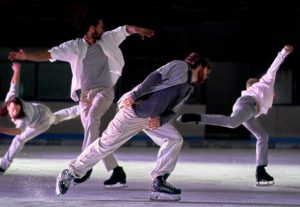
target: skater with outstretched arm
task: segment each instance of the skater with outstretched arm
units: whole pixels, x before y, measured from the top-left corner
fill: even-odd
[[[8,169],[12,163],[14,159],[23,148],[26,143],[49,129],[51,125],[57,124],[63,121],[75,118],[79,116],[79,106],[77,105],[67,108],[61,110],[54,113],[46,106],[42,104],[38,103],[33,103],[25,101],[19,97],[19,86],[21,69],[21,65],[17,62],[13,62],[11,67],[13,71],[12,80],[11,78],[10,88],[8,92],[4,103],[2,107],[1,106],[0,116],[8,116],[15,125],[15,127],[8,127],[0,126],[0,133],[15,136],[12,141],[11,145],[5,154],[0,164],[0,175],[4,174]]]
[[[268,143],[269,137],[267,133],[260,124],[257,119],[260,115],[267,114],[268,110],[272,107],[274,96],[274,85],[277,72],[284,60],[293,50],[293,46],[289,45],[285,45],[283,49],[278,54],[266,73],[259,79],[253,78],[248,79],[245,90],[241,92],[241,97],[238,98],[233,106],[233,110],[230,116],[209,114],[199,114],[187,113],[182,115],[177,118],[177,121],[184,123],[189,122],[194,122],[197,124],[204,124],[220,126],[230,128],[236,128],[242,124],[254,135],[257,140],[256,145],[256,177],[257,185],[270,185],[274,184],[274,178],[266,172],[265,168],[268,164]]]
[[[80,116],[84,131],[84,137],[82,145],[82,151],[90,144],[98,138],[100,133],[101,118],[105,114],[112,104],[115,97],[115,91],[114,87],[122,73],[123,68],[125,64],[123,55],[119,45],[129,36],[135,34],[139,35],[143,40],[154,35],[154,31],[147,28],[131,25],[120,26],[110,31],[104,31],[104,18],[99,11],[92,10],[83,15],[80,28],[81,32],[80,37],[72,40],[67,41],[46,51],[34,52],[28,52],[21,50],[17,52],[9,52],[9,60],[49,61],[53,62],[58,60],[70,63],[72,74],[71,97],[75,102],[79,101],[80,112]],[[104,188],[118,188],[127,186],[126,177],[126,173],[118,163],[115,157],[111,154],[102,160],[107,170],[112,172],[111,177],[104,181]],[[92,170],[91,168],[82,179],[76,179],[74,182],[78,184],[87,180],[91,176]]]

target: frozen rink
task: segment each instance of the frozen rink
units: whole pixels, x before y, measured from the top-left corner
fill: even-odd
[[[115,154],[127,175],[128,188],[109,190],[103,188],[103,181],[112,174],[106,171],[101,162],[94,167],[91,179],[82,184],[74,186],[64,195],[57,197],[55,193],[55,180],[59,172],[65,168],[70,160],[74,158],[80,151],[79,145],[67,146],[51,145],[26,145],[23,150],[7,172],[0,177],[0,207],[14,206],[33,207],[37,206],[54,207],[101,206],[105,207],[118,206],[134,207],[149,206],[169,206],[173,207],[180,206],[252,206],[300,206],[300,149],[269,149],[269,165],[266,169],[275,179],[275,185],[266,187],[255,187],[255,148],[197,148],[183,147],[181,155],[173,174],[169,177],[169,181],[177,187],[182,189],[181,202],[154,202],[149,200],[151,183],[150,172],[154,165],[158,147],[122,147]],[[1,157],[6,150],[8,145],[0,145]]]

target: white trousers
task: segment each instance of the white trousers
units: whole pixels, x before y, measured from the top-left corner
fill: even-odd
[[[36,106],[40,108],[42,112],[41,116],[40,121],[39,123],[35,124],[35,127],[26,127],[25,132],[24,130],[21,134],[14,137],[10,146],[8,150],[4,156],[1,162],[1,168],[6,169],[8,169],[16,156],[23,148],[25,144],[26,143],[37,136],[43,133],[49,129],[51,125],[57,124],[63,121],[71,119],[76,117],[79,116],[79,106],[77,105],[69,108],[63,109],[54,113],[52,113],[48,107],[40,104]]]
[[[156,165],[151,174],[153,181],[158,175],[170,174],[174,169],[176,164],[182,147],[183,139],[179,132],[174,127],[170,122],[154,130],[147,129],[147,118],[138,118],[135,114],[131,107],[127,108],[124,107],[118,111],[114,118],[109,124],[106,130],[102,133],[102,137],[97,139],[82,152],[76,159],[71,161],[69,168],[74,173],[76,177],[81,177],[102,159],[109,155],[120,147],[132,137],[141,131],[144,131],[160,148],[157,156]]]
[[[84,138],[82,146],[82,151],[85,149],[100,136],[100,132],[101,118],[109,108],[113,102],[114,96],[114,88],[96,88],[86,91],[82,91],[80,99],[80,112],[81,120],[84,130]],[[116,158],[111,154],[103,159],[103,163],[108,172],[118,166]]]

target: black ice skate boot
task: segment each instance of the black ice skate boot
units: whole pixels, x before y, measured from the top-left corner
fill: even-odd
[[[73,184],[76,185],[84,182],[90,178],[92,171],[92,169],[91,169],[88,171],[87,172],[82,178],[75,178]]]
[[[150,200],[155,201],[177,201],[181,200],[181,189],[178,189],[176,188],[168,182],[166,180],[166,179],[168,176],[159,176],[153,181],[152,190],[150,197]]]
[[[104,181],[104,188],[122,188],[127,187],[126,180],[126,175],[122,167],[118,166],[117,167],[113,169],[113,172],[111,176],[108,180]]]
[[[3,175],[5,172],[7,170],[1,167],[0,168],[0,175]]]
[[[256,170],[256,179],[257,183],[256,186],[264,186],[273,185],[274,183],[274,178],[267,173],[265,169],[265,166],[258,166]]]
[[[176,119],[177,121],[182,123],[191,122],[195,122],[195,124],[198,124],[201,120],[201,115],[199,114],[190,113],[186,113],[184,114],[183,114]]]

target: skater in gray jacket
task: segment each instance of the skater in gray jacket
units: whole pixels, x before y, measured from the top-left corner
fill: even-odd
[[[67,169],[63,170],[58,176],[56,186],[56,195],[65,194],[71,185],[74,179],[82,177],[90,169],[102,159],[112,153],[120,147],[132,137],[141,131],[145,132],[160,148],[157,157],[156,165],[151,174],[153,183],[152,187],[151,200],[180,200],[181,190],[176,188],[166,181],[168,177],[174,169],[180,152],[183,141],[182,137],[173,125],[171,121],[184,103],[186,102],[192,91],[192,83],[200,83],[204,82],[211,68],[209,61],[204,57],[196,53],[191,53],[184,61],[180,60],[175,60],[170,62],[149,74],[144,81],[129,92],[124,94],[120,99],[118,103],[118,112],[103,133],[101,138],[99,138],[89,146],[75,159],[71,161]]]

